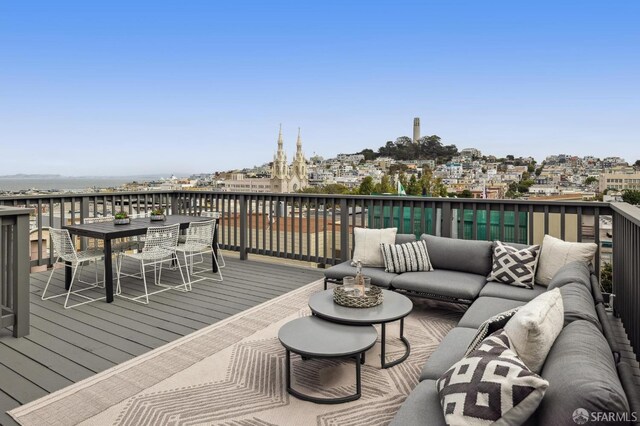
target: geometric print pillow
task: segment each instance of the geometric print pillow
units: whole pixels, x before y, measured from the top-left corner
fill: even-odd
[[[504,328],[507,323],[516,313],[521,307],[517,307],[498,314],[497,314],[483,322],[478,329],[475,336],[469,345],[465,353],[465,356],[476,350],[479,345],[484,341],[486,337],[499,330]]]
[[[423,240],[401,244],[380,244],[386,272],[395,273],[429,271],[433,270],[427,250],[426,242]]]
[[[522,424],[534,413],[543,398],[549,384],[546,380],[529,370],[511,347],[510,341],[504,330],[499,330],[484,340],[477,349],[450,368],[436,383],[445,419],[447,425],[487,425],[500,421],[499,424]]]
[[[486,281],[495,281],[524,288],[533,289],[535,280],[535,272],[540,250],[540,245],[535,245],[519,250],[514,247],[506,245],[499,241],[494,243],[492,269]]]

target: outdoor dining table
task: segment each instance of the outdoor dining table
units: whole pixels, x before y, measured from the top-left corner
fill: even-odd
[[[150,218],[142,218],[132,219],[129,224],[121,225],[117,225],[112,222],[106,222],[87,224],[76,224],[63,226],[63,228],[68,230],[71,235],[99,239],[104,241],[104,255],[105,271],[104,275],[106,298],[106,303],[111,303],[113,299],[112,242],[115,239],[144,235],[149,227],[163,226],[176,224],[180,224],[180,229],[186,229],[191,222],[212,220],[210,218],[198,216],[180,215],[167,215],[165,220],[161,221],[151,221]],[[216,220],[213,242],[213,258],[217,257],[218,223]],[[68,289],[71,282],[71,272],[72,268],[65,268],[65,288]],[[213,261],[212,271],[217,274],[218,270],[217,263]]]

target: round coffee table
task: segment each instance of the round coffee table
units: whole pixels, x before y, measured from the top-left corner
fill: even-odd
[[[410,343],[404,336],[404,319],[412,311],[413,305],[410,299],[403,295],[387,290],[383,290],[383,303],[377,306],[369,308],[352,308],[339,305],[333,301],[333,290],[328,290],[311,295],[308,303],[313,314],[325,320],[342,324],[362,326],[366,325],[381,324],[381,368],[389,368],[402,362],[410,355]],[[386,362],[385,344],[386,340],[386,323],[400,320],[400,339],[406,347],[406,353],[400,358],[390,362]]]
[[[348,326],[321,320],[317,317],[312,316],[299,318],[291,321],[281,327],[278,334],[279,340],[286,350],[286,382],[287,392],[300,399],[323,404],[336,404],[355,400],[361,397],[361,365],[364,361],[364,352],[372,347],[377,339],[377,333],[373,325],[366,328],[359,326]],[[292,388],[291,383],[290,352],[295,352],[304,358],[330,358],[351,357],[355,358],[356,370],[356,392],[351,395],[335,398],[320,398],[304,394]]]

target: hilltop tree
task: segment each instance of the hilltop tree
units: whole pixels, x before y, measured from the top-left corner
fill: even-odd
[[[634,168],[638,170],[640,170],[640,159],[638,160],[636,160],[634,164]]]
[[[389,140],[384,146],[379,148],[378,153],[382,156],[387,156],[399,161],[406,160],[431,159],[443,162],[450,161],[453,156],[459,154],[455,145],[443,145],[439,136],[435,135],[421,137],[416,143],[412,142],[411,138],[404,136],[397,138],[395,142]]]

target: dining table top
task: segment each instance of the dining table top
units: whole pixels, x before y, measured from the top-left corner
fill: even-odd
[[[181,229],[187,228],[191,222],[199,222],[212,220],[212,218],[199,216],[181,215],[166,215],[164,220],[152,220],[149,218],[141,218],[131,219],[130,223],[126,224],[116,224],[112,221],[83,224],[78,224],[64,225],[62,229],[66,229],[71,233],[76,235],[96,238],[101,239],[111,239],[120,238],[144,234],[151,227],[179,224]]]

